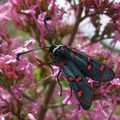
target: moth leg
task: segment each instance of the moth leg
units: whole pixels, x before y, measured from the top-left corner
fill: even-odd
[[[54,71],[51,65],[51,64],[55,64],[57,62],[53,61],[48,63],[47,63],[50,68],[51,69],[53,74],[54,74]]]
[[[62,86],[59,79],[59,76],[61,72],[61,70],[60,70],[57,75],[57,81],[60,87],[60,96],[62,96]]]
[[[54,71],[51,65],[48,64],[48,65],[52,71],[53,75],[54,73]]]
[[[61,72],[61,70],[60,70],[57,75],[56,78],[57,76],[57,81],[60,87],[60,96],[62,96],[62,86],[59,79],[59,76]],[[52,61],[54,62],[49,62],[48,65],[51,69],[53,74],[54,74],[54,71],[51,65],[51,64],[55,63],[54,64],[58,62],[56,62]]]

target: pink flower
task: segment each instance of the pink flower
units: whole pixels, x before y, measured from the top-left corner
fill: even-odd
[[[110,12],[109,12],[112,19],[112,22],[116,24],[117,25],[119,25],[120,19],[120,2],[116,3],[118,2],[116,2],[112,4],[111,7]],[[115,14],[112,14],[113,13]],[[116,27],[117,27],[117,26],[116,25]]]
[[[28,51],[28,48],[27,48],[23,46],[24,47],[20,47],[12,51],[14,55],[15,55],[22,52],[27,51]]]
[[[24,47],[30,47],[34,45],[36,41],[34,41],[36,40],[32,38],[24,42]]]
[[[17,36],[16,38],[12,39],[10,48],[13,52],[13,49],[16,49],[19,45],[20,47],[20,43],[23,39],[23,36]],[[9,44],[9,43],[8,42],[8,44]],[[4,47],[4,46],[3,45],[3,47]]]
[[[40,104],[41,106],[41,101],[39,100],[37,100],[32,103],[28,104],[27,109],[28,107],[28,109],[32,115],[36,115],[38,111]]]
[[[15,63],[16,65],[16,60],[13,56],[9,55],[3,55],[0,59],[0,63],[3,68],[4,72],[8,78],[17,78],[16,71],[15,70],[15,65],[16,67]]]
[[[115,86],[120,86],[120,78],[117,78],[112,81],[111,82],[112,85]]]
[[[29,10],[21,10],[21,12],[29,15],[30,14],[35,15],[35,10],[27,9]]]
[[[5,118],[3,114],[0,115],[0,120],[5,120]]]
[[[79,101],[75,98],[73,91],[72,90],[72,94],[69,87],[69,91],[68,89],[64,89],[62,93],[62,97],[63,95],[65,97],[63,101],[63,104],[66,104],[74,106],[78,106],[79,105]]]
[[[36,120],[34,116],[30,113],[28,113],[27,117],[29,118],[26,120]]]
[[[20,85],[13,85],[11,88],[12,94],[13,92],[14,97],[17,97],[15,98],[21,101],[22,99],[22,92],[23,92],[25,88],[22,84]]]
[[[89,111],[91,112],[87,114],[90,114],[90,118],[92,119],[99,120],[107,120],[108,116],[106,112],[105,112],[103,108],[99,102],[96,102],[96,109],[95,109],[91,111]]]
[[[28,51],[28,48],[31,48],[32,49],[34,45],[35,41],[33,38],[30,39],[24,42],[24,46],[23,44],[22,46],[18,48],[13,50],[12,53],[15,55],[22,52],[27,51]],[[14,39],[14,40],[18,39],[17,41],[19,41],[19,39],[22,40],[20,39],[22,38],[18,38]],[[18,44],[16,42],[14,43]]]
[[[10,5],[11,4],[7,3],[3,5],[1,3],[0,8],[0,21],[11,20],[11,17],[10,19],[9,14],[10,8],[9,10]]]
[[[60,70],[59,67],[55,66],[52,66],[52,70],[54,70],[50,72],[54,72],[53,76],[56,77],[57,77],[58,74]]]
[[[65,97],[63,101],[63,104],[67,104],[70,105],[73,108],[69,110],[70,113],[71,114],[71,117],[69,118],[71,120],[75,119],[75,120],[79,120],[79,117],[78,116],[81,111],[81,110],[84,110],[82,108],[79,110],[79,106],[80,106],[80,104],[79,101],[75,98],[73,91],[72,91],[72,95],[71,95],[71,91],[67,89],[65,89],[63,90],[62,95]],[[63,113],[63,118],[66,117],[65,113]],[[68,119],[68,118],[67,119]]]
[[[38,17],[37,21],[38,23],[38,27],[40,31],[40,37],[41,39],[40,38],[41,47],[44,47],[44,43],[45,31],[46,27],[45,29],[44,21],[46,14],[44,11],[43,13],[41,13]]]
[[[117,62],[117,66],[116,73],[116,77],[118,77],[119,79],[120,75],[120,57],[119,55]]]
[[[16,61],[16,60],[13,56],[9,55],[2,55],[0,58],[0,63],[4,63],[8,64],[11,63],[15,63]]]
[[[1,92],[0,97],[0,107],[5,106],[9,101],[10,103],[11,96],[8,91],[4,89],[1,87],[0,88],[0,94]]]
[[[20,70],[24,71],[25,76],[31,81],[32,81],[32,79],[33,75],[34,75],[32,70],[36,67],[32,64],[30,63],[29,62],[27,59],[23,58],[22,59],[21,58],[19,62],[18,60],[18,64],[16,68],[17,71],[22,71]]]
[[[18,6],[22,3],[21,0],[10,0],[10,2],[14,5],[18,5]]]

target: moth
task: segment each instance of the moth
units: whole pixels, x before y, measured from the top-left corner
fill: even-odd
[[[100,62],[95,59],[76,49],[69,46],[59,45],[52,45],[49,47],[49,51],[53,56],[54,61],[53,61],[60,69],[60,70],[64,75],[68,82],[72,88],[72,90],[73,90],[77,100],[78,100],[83,109],[87,110],[91,107],[92,103],[93,94],[92,87],[88,82],[86,79],[86,77],[88,77],[96,81],[103,82],[108,82],[114,79],[115,75],[115,74],[112,69],[105,64],[101,62]],[[40,49],[42,48],[37,48],[39,49],[35,49],[20,53],[16,56],[16,59],[19,59],[19,56],[28,52],[29,52]]]
[[[92,104],[92,100],[93,94],[92,88],[91,86],[86,79],[86,77],[88,77],[96,81],[103,82],[107,82],[113,80],[113,79],[115,75],[112,69],[103,63],[100,62],[93,58],[92,58],[84,53],[79,51],[76,49],[69,46],[58,45],[52,45],[49,50],[53,55],[57,66],[60,67],[60,70],[64,75],[72,88],[77,99],[82,107],[86,110],[90,108]]]

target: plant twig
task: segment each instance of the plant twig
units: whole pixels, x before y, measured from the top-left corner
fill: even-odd
[[[40,106],[40,109],[38,115],[38,120],[44,120],[46,112],[47,112],[49,103],[53,93],[56,85],[56,81],[51,80],[51,82],[46,96],[44,102],[42,106]]]
[[[47,106],[50,108],[54,108],[63,107],[67,105],[68,104],[54,104]]]
[[[75,24],[73,30],[72,34],[69,40],[68,45],[70,45],[71,46],[74,40],[74,38],[78,29],[80,21],[81,21],[82,7],[80,4],[79,8],[78,15],[77,15]]]

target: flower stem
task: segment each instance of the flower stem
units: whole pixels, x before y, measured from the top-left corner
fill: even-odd
[[[40,109],[38,115],[38,120],[44,120],[45,115],[48,109],[48,106],[53,93],[56,85],[56,81],[51,80],[51,82],[47,93],[43,104],[40,106]]]
[[[72,34],[71,35],[70,39],[68,43],[68,45],[70,45],[71,46],[73,42],[77,31],[79,26],[79,24],[81,21],[82,7],[83,6],[79,5],[79,9],[77,17],[75,23]]]

